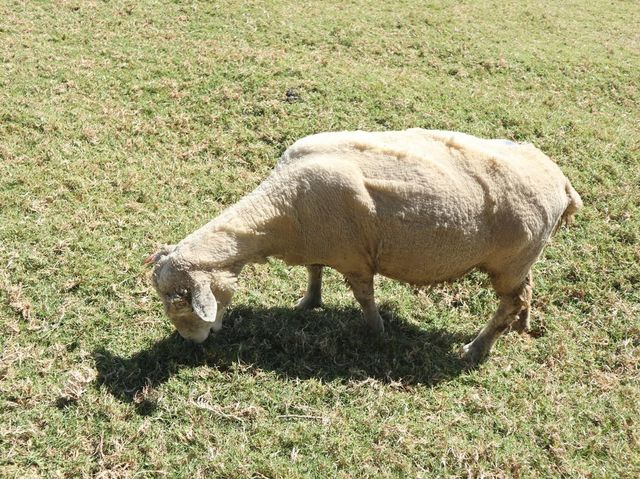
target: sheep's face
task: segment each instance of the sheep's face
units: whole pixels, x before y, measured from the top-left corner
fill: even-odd
[[[192,270],[184,265],[179,259],[169,254],[152,259],[156,262],[152,276],[152,282],[164,305],[166,313],[182,337],[197,343],[200,343],[207,339],[211,331],[217,332],[221,329],[223,316],[225,311],[232,299],[233,291],[232,287],[225,287],[223,274]]]

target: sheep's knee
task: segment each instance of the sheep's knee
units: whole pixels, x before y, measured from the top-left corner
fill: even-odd
[[[318,265],[307,266],[308,274],[308,285],[306,293],[298,302],[296,306],[296,310],[307,310],[316,308],[322,305],[321,289],[322,285],[322,266]]]

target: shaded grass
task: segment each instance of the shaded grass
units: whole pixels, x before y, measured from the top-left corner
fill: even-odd
[[[640,471],[638,411],[640,343],[640,188],[640,54],[636,5],[632,2],[428,2],[422,5],[396,0],[389,2],[226,2],[6,2],[0,6],[0,463],[0,475],[8,477],[130,476],[259,477],[637,477]],[[535,143],[557,161],[587,203],[573,228],[560,232],[534,269],[534,337],[510,334],[500,339],[490,360],[478,370],[463,371],[455,353],[484,323],[496,305],[482,275],[473,274],[458,283],[420,292],[381,278],[376,285],[390,331],[380,343],[363,336],[358,312],[337,274],[328,274],[325,309],[299,315],[290,309],[306,283],[303,272],[277,263],[247,268],[223,334],[194,349],[174,337],[140,261],[160,243],[177,241],[258,184],[289,144],[308,133],[342,129],[399,129],[415,126],[456,130]]]
[[[326,309],[306,313],[303,321],[289,309],[277,308],[235,308],[227,321],[224,333],[210,338],[203,347],[195,347],[185,342],[175,333],[128,358],[120,358],[101,348],[94,352],[99,382],[120,399],[131,401],[146,388],[158,387],[184,367],[206,366],[225,371],[238,361],[266,371],[272,371],[284,379],[316,379],[322,381],[365,381],[369,379],[386,383],[396,383],[400,386],[415,384],[433,385],[458,374],[464,369],[464,364],[452,350],[452,345],[461,343],[467,337],[459,337],[444,330],[424,331],[396,317],[387,318],[388,331],[384,338],[370,337],[361,321],[359,310],[352,308],[341,310]]]

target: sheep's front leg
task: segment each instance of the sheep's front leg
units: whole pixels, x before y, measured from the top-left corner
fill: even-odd
[[[322,265],[307,265],[308,275],[308,286],[305,295],[298,302],[295,309],[302,310],[314,309],[321,306],[322,302],[321,296],[322,276]]]
[[[345,275],[355,297],[362,309],[365,319],[371,332],[381,335],[384,331],[384,324],[382,319],[375,304],[374,298],[373,275],[359,276],[361,275]]]

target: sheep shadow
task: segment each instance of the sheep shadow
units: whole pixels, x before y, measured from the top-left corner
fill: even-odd
[[[421,328],[383,309],[386,330],[382,338],[367,334],[359,309],[354,307],[342,308],[327,308],[304,312],[296,312],[286,308],[269,308],[238,306],[231,311],[222,330],[199,346],[184,340],[175,332],[144,350],[138,352],[127,358],[115,355],[103,348],[96,349],[93,354],[98,373],[97,382],[122,402],[136,403],[140,413],[148,413],[152,405],[145,402],[144,391],[162,384],[182,369],[206,365],[223,371],[240,362],[262,370],[273,371],[282,377],[302,379],[317,378],[327,381],[358,381],[372,378],[386,383],[435,385],[459,375],[467,366],[458,356],[455,346],[470,338],[466,335],[455,334],[443,329],[429,329]]]

